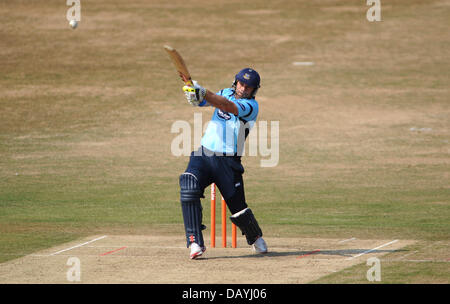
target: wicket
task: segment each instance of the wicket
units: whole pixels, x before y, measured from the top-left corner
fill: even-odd
[[[214,183],[211,186],[211,248],[215,248],[216,224],[216,187]],[[226,203],[223,196],[221,200],[222,230],[222,247],[225,248],[227,247],[226,215],[227,208]],[[236,225],[232,223],[232,248],[237,248],[237,234]]]

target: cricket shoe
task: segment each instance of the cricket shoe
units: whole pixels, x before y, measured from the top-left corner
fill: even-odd
[[[252,246],[253,250],[257,253],[263,254],[268,252],[267,244],[266,243],[262,237],[259,237]]]
[[[190,247],[190,257],[191,259],[195,259],[200,256],[206,251],[206,247],[201,247],[196,243],[191,243]]]

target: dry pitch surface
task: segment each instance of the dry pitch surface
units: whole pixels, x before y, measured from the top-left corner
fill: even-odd
[[[0,283],[71,283],[76,265],[71,257],[79,260],[79,283],[155,283],[159,284],[184,283],[202,283],[231,284],[235,283],[278,284],[307,283],[329,274],[363,262],[374,256],[380,258],[386,254],[396,252],[407,255],[408,251],[401,248],[414,243],[414,241],[402,240],[362,240],[354,238],[345,239],[289,238],[266,238],[271,251],[264,255],[255,255],[242,239],[238,239],[238,248],[208,248],[204,256],[196,260],[189,260],[188,251],[183,245],[183,240],[177,237],[114,235],[97,235],[38,252],[0,265]]]

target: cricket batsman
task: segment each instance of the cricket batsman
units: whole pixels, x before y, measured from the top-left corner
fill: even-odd
[[[183,90],[189,103],[194,106],[204,107],[211,106],[215,108],[214,112],[201,141],[201,145],[198,150],[192,152],[186,169],[179,179],[181,205],[187,242],[187,246],[190,250],[190,258],[194,259],[202,255],[206,251],[202,231],[206,228],[202,222],[202,207],[200,199],[204,197],[204,189],[212,183],[216,184],[226,202],[227,206],[231,213],[230,220],[239,228],[249,244],[256,253],[267,253],[268,249],[264,240],[262,231],[252,211],[248,206],[245,199],[243,177],[244,169],[241,163],[241,158],[246,138],[255,122],[258,114],[258,102],[254,99],[260,86],[260,76],[254,69],[246,68],[237,73],[231,87],[214,93],[204,88],[194,81],[192,86],[184,85]]]

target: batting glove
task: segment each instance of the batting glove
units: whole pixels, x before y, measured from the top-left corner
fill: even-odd
[[[191,86],[185,85],[183,88],[186,98],[189,103],[194,106],[198,106],[204,99],[206,94],[206,89],[198,85],[197,81],[193,80],[193,82],[192,80],[193,86]]]

